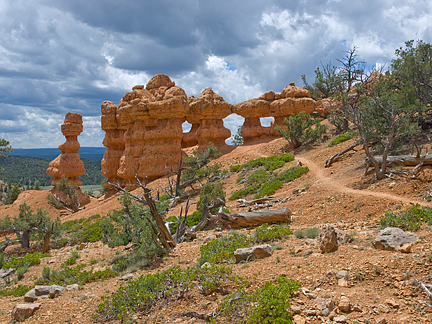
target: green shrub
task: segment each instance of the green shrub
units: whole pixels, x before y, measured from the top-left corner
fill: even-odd
[[[45,280],[50,280],[50,277],[51,271],[49,267],[44,266],[42,270],[42,279]]]
[[[295,291],[299,289],[301,285],[298,281],[284,277],[279,277],[278,279],[266,282],[263,286],[252,293],[248,294],[243,290],[227,296],[219,303],[217,313],[222,318],[213,318],[212,323],[235,323],[258,324],[270,323],[273,324],[292,323],[292,316],[289,310],[291,308],[290,299]]]
[[[80,258],[80,255],[78,251],[72,251],[71,253],[72,257],[75,257],[76,259]]]
[[[201,257],[197,260],[200,266],[207,262],[214,263],[218,263],[224,260],[233,258],[233,252],[239,248],[244,248],[249,246],[251,239],[244,234],[240,234],[236,232],[233,232],[228,235],[209,242],[204,245],[200,246]]]
[[[300,239],[305,237],[305,231],[301,230],[296,230],[295,229],[294,234],[295,237]]]
[[[280,174],[278,178],[286,183],[294,180],[299,177],[305,173],[309,172],[309,171],[308,167],[304,167],[294,166],[290,168],[285,170]]]
[[[224,265],[214,265],[207,268],[190,268],[183,270],[178,266],[174,266],[166,270],[152,274],[147,274],[121,285],[119,289],[109,297],[105,296],[102,297],[102,303],[98,306],[97,315],[98,320],[104,321],[111,320],[121,320],[126,313],[133,314],[137,312],[148,313],[155,307],[177,300],[180,296],[184,296],[189,289],[193,288],[193,282],[199,284],[203,291],[210,292],[215,290],[228,280],[228,276],[232,273],[232,270]]]
[[[266,242],[283,238],[293,234],[292,230],[289,228],[287,224],[285,224],[269,226],[269,224],[263,224],[255,230],[255,232],[253,236],[253,241],[256,242]]]
[[[340,143],[348,140],[353,138],[355,135],[355,134],[351,132],[347,132],[340,135],[333,140],[329,143],[328,147],[332,147]]]
[[[85,266],[84,264],[80,264],[73,268],[67,267],[60,271],[51,271],[50,278],[43,278],[39,279],[36,283],[37,285],[50,284],[65,285],[76,284],[74,283],[83,285],[83,284],[99,280],[102,280],[119,275],[110,269],[105,269],[107,270],[93,272],[93,269],[87,270],[82,270]]]
[[[89,263],[91,264],[89,265],[93,265],[98,263],[98,259],[94,257],[91,258]]]
[[[432,208],[428,207],[422,207],[418,204],[412,206],[408,209],[397,214],[392,211],[386,212],[384,216],[381,217],[380,222],[382,228],[389,227],[397,227],[402,228],[406,230],[412,231],[416,231],[420,229],[422,223],[425,222],[432,226]]]
[[[306,229],[305,232],[306,237],[313,239],[317,238],[319,234],[319,229],[314,227],[312,228]]]
[[[285,153],[280,155],[274,155],[266,158],[264,157],[249,161],[246,164],[230,166],[230,172],[236,172],[240,171],[244,169],[249,170],[262,166],[264,166],[266,170],[272,171],[285,165],[286,162],[294,161],[294,156],[289,153]]]
[[[3,252],[1,253],[0,254],[0,269],[2,269],[5,263],[6,257],[5,258],[5,253]]]
[[[77,258],[73,256],[69,258],[63,263],[63,267],[67,267],[76,263]]]
[[[12,296],[17,297],[21,297],[25,295],[28,291],[34,288],[34,285],[32,286],[19,285],[15,287],[10,289],[8,289],[0,290],[0,297]]]
[[[264,197],[269,195],[273,195],[277,190],[281,188],[283,184],[281,180],[277,179],[273,179],[269,181],[264,183],[263,184],[259,190],[259,191],[254,197],[254,199],[256,199]]]
[[[38,252],[36,252],[32,254],[28,254],[21,257],[17,257],[14,255],[4,264],[4,268],[18,268],[22,267],[27,264],[28,266],[37,265],[41,263],[40,258],[44,257],[48,257],[51,255]]]
[[[287,183],[299,177],[303,174],[308,172],[310,170],[306,167],[302,167],[294,166],[290,168],[283,171],[279,175],[277,172],[273,173],[262,170],[256,171],[250,175],[246,181],[247,187],[239,190],[233,193],[229,198],[229,200],[234,200],[250,194],[255,194],[254,199],[263,197],[274,194],[278,189],[282,187],[283,183]]]
[[[27,264],[17,269],[16,274],[17,272],[17,277],[18,281],[22,279],[23,279],[24,275],[28,270],[29,266]]]

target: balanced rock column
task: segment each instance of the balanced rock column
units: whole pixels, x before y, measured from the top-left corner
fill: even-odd
[[[210,88],[206,88],[198,97],[192,97],[188,98],[189,105],[189,109],[186,116],[186,120],[193,125],[190,132],[186,134],[183,139],[183,147],[188,147],[198,144],[198,148],[201,150],[207,148],[210,142],[220,150],[228,145],[224,142],[232,135],[229,129],[225,128],[222,120],[232,113],[232,105],[225,101],[221,96],[217,94]]]
[[[53,177],[51,184],[55,187],[63,175],[71,182],[74,182],[77,186],[81,186],[82,182],[77,177],[85,173],[84,163],[82,161],[78,152],[80,145],[77,139],[78,135],[83,131],[82,118],[81,114],[68,112],[66,115],[64,122],[61,126],[61,131],[66,138],[66,142],[59,145],[59,149],[62,153],[57,158],[50,162],[49,166],[46,172],[48,175]]]

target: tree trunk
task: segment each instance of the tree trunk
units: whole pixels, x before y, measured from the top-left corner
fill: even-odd
[[[44,236],[44,240],[43,253],[48,253],[48,252],[50,249],[50,237],[52,233],[54,228],[54,224],[52,224],[52,226],[50,230],[47,230],[47,231]]]
[[[21,247],[24,249],[28,249],[29,247],[29,236],[30,232],[28,230],[24,230],[22,234],[20,240],[21,238]]]
[[[260,211],[248,212],[233,214],[227,214],[221,211],[215,213],[218,215],[211,220],[218,225],[224,226],[222,227],[226,228],[231,228],[242,227],[257,226],[265,223],[286,222],[291,222],[291,211],[287,208],[283,208],[281,209],[264,210]]]

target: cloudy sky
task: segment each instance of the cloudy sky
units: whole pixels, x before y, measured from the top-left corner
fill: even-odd
[[[117,104],[122,96],[136,84],[146,84],[153,75],[159,73],[167,74],[190,95],[198,96],[204,88],[211,87],[227,101],[235,103],[254,98],[269,90],[279,92],[292,81],[302,87],[301,75],[305,74],[312,83],[315,68],[330,61],[335,63],[353,44],[357,47],[359,56],[371,66],[378,64],[389,64],[394,57],[394,51],[410,39],[432,42],[432,2],[428,0],[294,0],[230,0],[158,0],[122,0],[0,0],[0,138],[5,138],[16,148],[56,147],[65,141],[59,129],[67,112],[77,112],[83,115],[84,131],[79,138],[81,146],[102,146],[104,133],[100,128],[100,104],[105,100],[110,100]],[[225,125],[233,130],[242,122],[240,117],[232,116],[225,120]]]

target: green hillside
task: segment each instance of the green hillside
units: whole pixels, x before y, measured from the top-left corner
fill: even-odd
[[[34,184],[35,180],[39,180],[41,186],[46,186],[50,185],[52,178],[45,173],[47,169],[50,161],[45,159],[25,156],[0,156],[0,167],[4,168],[4,173],[0,173],[0,179],[14,183],[19,183],[23,185]],[[83,185],[100,185],[105,178],[101,175],[101,165],[100,161],[93,161],[85,159],[82,159],[84,163],[86,171],[85,175],[78,177],[83,183]]]

